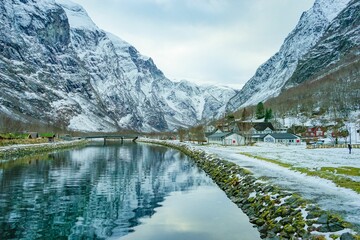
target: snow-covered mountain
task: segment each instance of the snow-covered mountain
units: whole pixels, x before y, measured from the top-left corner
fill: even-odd
[[[227,105],[227,109],[233,111],[245,106],[252,105],[256,105],[258,102],[266,100],[279,94],[286,83],[293,74],[299,62],[318,42],[322,37],[333,20],[342,10],[346,8],[350,0],[316,0],[312,8],[303,13],[295,29],[289,34],[278,52],[258,68],[255,74],[245,85],[238,94],[231,99]]]
[[[309,80],[315,80],[323,78],[332,74],[338,72],[337,76],[346,79],[345,75],[349,75],[360,74],[359,70],[355,70],[355,65],[360,66],[360,0],[352,0],[348,5],[331,23],[321,38],[313,48],[300,60],[294,73],[285,85],[285,89],[295,86]],[[351,77],[354,79],[349,78],[347,81],[360,81],[357,77]],[[345,71],[344,69],[352,69],[351,73]]]
[[[176,82],[170,81],[156,66],[151,58],[141,55],[133,46],[117,37],[98,28],[89,17],[82,7],[67,0],[2,0],[0,6],[0,113],[29,122],[37,121],[65,126],[73,130],[90,131],[115,131],[123,129],[130,129],[144,131],[154,131],[169,130],[182,126],[191,126],[203,119],[221,115],[225,110],[225,106],[229,99],[238,92],[227,87],[197,86],[186,81]]]

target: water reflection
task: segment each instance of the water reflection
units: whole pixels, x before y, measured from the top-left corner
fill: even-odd
[[[134,231],[134,227],[140,224],[140,219],[153,216],[157,209],[171,192],[188,191],[199,186],[213,185],[212,181],[200,171],[182,154],[173,150],[155,146],[139,144],[123,144],[125,145],[92,146],[77,150],[60,152],[49,155],[36,156],[19,164],[11,163],[1,165],[0,184],[0,239],[103,239],[115,234],[119,237]]]
[[[122,237],[123,240],[136,240],[140,239],[153,240],[182,240],[186,239],[207,240],[239,240],[253,240],[260,239],[259,234],[256,229],[252,228],[246,216],[238,209],[236,205],[231,203],[224,193],[218,188],[211,186],[199,186],[198,188],[184,192],[173,192],[167,197],[162,206],[153,217],[141,219],[144,224],[139,225],[134,228],[135,232]],[[111,240],[117,240],[116,234]]]

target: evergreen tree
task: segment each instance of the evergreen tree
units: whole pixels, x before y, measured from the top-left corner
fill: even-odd
[[[267,122],[271,119],[273,118],[272,109],[270,108],[268,109],[266,109],[265,112],[265,122]]]
[[[256,110],[256,119],[261,119],[265,117],[265,111],[264,104],[261,102],[260,101],[257,105]]]
[[[227,115],[227,122],[231,123],[235,121],[235,116],[231,114],[232,115]]]

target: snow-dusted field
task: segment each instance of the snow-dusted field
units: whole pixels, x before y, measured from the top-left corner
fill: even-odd
[[[261,143],[253,147],[249,146],[237,147],[237,151],[248,153],[255,155],[277,160],[286,163],[288,163],[297,167],[317,168],[324,167],[336,167],[345,166],[356,167],[360,167],[360,149],[352,149],[352,154],[349,154],[348,148],[328,148],[306,149],[306,145],[298,145],[288,146],[280,144],[273,144]]]
[[[360,149],[353,149],[352,154],[349,154],[348,149],[344,148],[324,149],[306,149],[305,145],[295,146],[289,146],[270,144],[261,144],[254,146],[240,146],[236,147],[211,145],[203,146],[192,144],[190,145],[197,149],[202,149],[209,153],[215,154],[222,158],[233,162],[253,172],[256,177],[266,177],[274,184],[284,189],[301,194],[304,198],[308,199],[318,204],[322,209],[331,211],[342,215],[344,219],[356,225],[356,229],[360,231],[360,194],[349,189],[338,187],[331,181],[317,177],[312,177],[289,169],[281,166],[254,158],[241,155],[240,152],[249,153],[253,155],[260,156],[290,164],[296,167],[304,167],[316,170],[322,167],[336,167],[347,166],[360,168]],[[360,181],[360,177],[354,177],[353,180]]]

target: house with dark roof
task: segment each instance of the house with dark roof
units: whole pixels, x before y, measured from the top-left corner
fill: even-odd
[[[268,134],[252,134],[250,135],[251,141],[252,142],[262,142],[264,141],[264,137]]]
[[[258,142],[263,141],[264,136],[269,133],[273,133],[275,129],[274,128],[271,122],[257,122],[241,121],[237,121],[233,129],[233,132],[235,132],[241,135],[245,138],[245,143]]]
[[[254,134],[264,134],[273,133],[275,130],[271,122],[255,122],[257,123],[253,123],[252,128],[250,130],[251,133]]]
[[[221,130],[217,130],[216,132],[208,136],[207,137],[208,143],[211,144],[231,145],[244,145],[245,143],[245,138],[239,134],[234,132],[222,132]]]
[[[288,145],[293,145],[300,144],[301,142],[301,138],[298,136],[293,134],[287,133],[269,133],[271,134],[266,134],[263,139],[264,139],[264,142],[273,143],[280,143]]]

